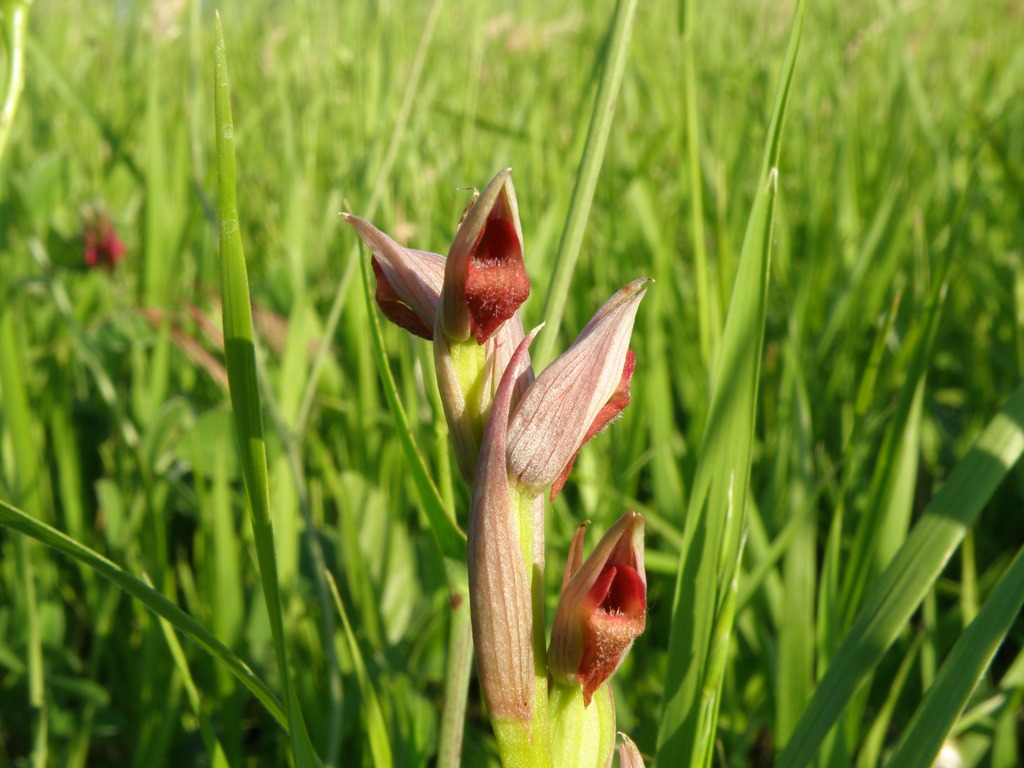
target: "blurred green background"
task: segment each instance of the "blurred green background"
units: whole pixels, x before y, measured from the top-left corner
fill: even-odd
[[[829,647],[815,586],[858,566],[835,556],[839,574],[818,573],[827,538],[876,576],[913,520],[1022,378],[1024,354],[1024,4],[1019,0],[843,3],[823,0],[809,5],[783,139],[748,537],[719,730],[718,766],[768,765],[802,709],[779,688],[779,632],[785,621],[784,554],[796,541],[813,578],[801,595],[809,635]],[[221,348],[213,116],[213,6],[197,1],[89,4],[53,0],[31,6],[22,100],[0,170],[0,305],[12,332],[2,339],[24,386],[0,378],[0,496],[152,582],[279,689],[227,399]],[[220,5],[232,82],[239,208],[258,333],[276,542],[294,680],[316,750],[337,765],[371,765],[352,650],[316,600],[303,503],[350,615],[399,766],[428,764],[435,751],[447,638],[447,588],[378,382],[358,276],[356,240],[337,212],[367,213],[432,6],[424,2],[228,2]],[[700,4],[692,21],[694,131],[687,131],[681,5],[642,2],[597,192],[556,349],[564,348],[609,294],[640,274],[656,278],[637,318],[632,406],[582,453],[548,520],[549,618],[572,531],[586,517],[601,531],[629,507],[648,519],[649,628],[614,679],[619,724],[648,756],[655,753],[682,521],[708,406],[709,387],[795,4],[734,0]],[[513,166],[534,297],[522,308],[527,328],[539,321],[587,129],[612,3],[442,3],[403,139],[381,187],[374,222],[409,246],[445,253],[469,194],[502,167]],[[41,737],[52,765],[207,765],[211,760],[181,671],[154,616],[88,569],[0,528],[0,766],[23,766]],[[852,761],[874,739],[870,760],[905,726],[937,666],[1024,540],[1024,476],[1014,469],[843,723]],[[183,643],[200,702],[233,766],[284,764],[288,739],[258,702],[207,655]],[[956,734],[968,765],[1009,765],[1020,755],[1023,623],[1018,619]],[[428,345],[389,326],[384,338],[418,446],[464,522],[469,493],[447,473],[446,438]],[[126,249],[113,269],[86,267],[82,233],[107,219]],[[497,764],[475,683],[471,689],[465,765]],[[312,363],[337,292],[344,302],[325,365],[311,384]],[[858,520],[875,511],[881,486],[893,489],[873,538],[857,544]],[[698,303],[694,243],[707,251],[709,304]],[[887,440],[909,440],[897,467],[880,466]],[[848,626],[859,596],[848,595],[832,628]],[[41,651],[42,689],[30,677],[31,648]]]

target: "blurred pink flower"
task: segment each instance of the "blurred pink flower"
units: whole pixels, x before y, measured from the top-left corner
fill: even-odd
[[[113,270],[125,255],[126,248],[123,242],[119,237],[113,224],[107,215],[95,209],[85,213],[82,238],[83,242],[84,262],[87,267],[93,268],[101,266]]]

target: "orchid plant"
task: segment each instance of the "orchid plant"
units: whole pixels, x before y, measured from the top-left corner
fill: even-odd
[[[597,312],[568,349],[535,379],[528,350],[540,327],[525,335],[518,310],[531,292],[523,261],[523,235],[510,169],[504,169],[471,200],[446,257],[404,247],[362,218],[344,214],[371,252],[378,307],[388,319],[413,334],[432,341],[440,393],[460,474],[472,488],[467,537],[467,557],[473,637],[482,691],[504,766],[599,767],[610,765],[616,741],[614,704],[609,679],[645,626],[646,592],[642,515],[630,510],[607,532],[587,559],[583,557],[585,522],[573,538],[550,640],[546,642],[543,593],[545,492],[553,501],[563,486],[581,447],[628,406],[635,358],[629,347],[635,316],[650,280],[641,277],[619,290]],[[643,765],[637,747],[624,735],[618,746],[622,765]]]

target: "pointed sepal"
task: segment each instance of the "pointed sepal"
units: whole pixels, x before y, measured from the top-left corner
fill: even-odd
[[[445,259],[438,254],[405,248],[365,219],[347,213],[342,215],[345,221],[352,225],[372,254],[372,265],[377,284],[375,299],[383,314],[392,322],[419,337],[431,340],[434,335],[434,325],[440,294],[444,279]]]
[[[594,316],[567,351],[546,368],[524,394],[512,417],[508,435],[509,468],[517,483],[532,493],[538,493],[553,485],[552,500],[561,487],[582,445],[617,416],[629,401],[629,385],[635,362],[629,343],[638,306],[647,289],[648,278],[641,278],[630,283],[611,297]]]
[[[507,473],[505,456],[508,416],[515,382],[527,361],[526,350],[535,335],[536,329],[521,342],[501,377],[482,442],[473,490],[467,535],[469,584],[473,634],[481,685],[492,719],[528,722],[532,715],[535,675],[532,635],[531,577],[521,550],[517,505],[513,503]]]

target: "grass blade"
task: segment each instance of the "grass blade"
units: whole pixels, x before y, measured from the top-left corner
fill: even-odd
[[[32,417],[25,381],[22,345],[15,330],[12,304],[8,300],[0,309],[0,412],[13,449],[3,468],[6,481],[16,498],[35,518],[40,519],[43,511],[42,488],[46,481],[35,444]],[[17,571],[21,584],[23,614],[26,625],[25,636],[28,673],[28,703],[34,714],[32,720],[33,740],[31,764],[35,768],[41,768],[48,763],[48,739],[49,725],[43,649],[40,631],[40,607],[37,598],[33,548],[28,541],[20,540],[15,545]]]
[[[957,641],[889,759],[888,765],[910,768],[926,768],[931,765],[941,746],[1017,617],[1024,602],[1024,549],[1021,549],[975,618]]]
[[[731,622],[729,576],[737,566],[747,496],[767,301],[768,278],[781,132],[803,25],[805,4],[801,2],[797,8],[770,125],[759,182],[742,249],[739,270],[725,327],[708,416],[687,515],[674,596],[663,709],[658,734],[658,762],[700,766],[710,762],[717,711],[724,665],[712,665],[715,639],[727,636],[729,629],[719,621]],[[737,519],[729,522],[730,509]]]
[[[198,690],[193,679],[184,651],[170,622],[160,617],[159,622],[168,646],[182,680],[193,714],[198,721],[200,734],[210,760],[212,768],[229,768],[229,762],[209,718],[202,708]]]
[[[464,562],[466,558],[466,538],[444,506],[441,496],[429,474],[423,457],[414,441],[411,430],[390,366],[384,353],[381,329],[374,302],[369,259],[360,259],[364,297],[374,355],[388,406],[396,425],[396,430],[424,511],[430,523],[431,530],[444,557]]]
[[[809,763],[847,704],[904,627],[997,486],[1024,452],[1024,387],[1020,387],[988,426],[933,499],[893,560],[872,588],[853,626],[838,648],[834,658],[777,764],[779,768],[801,768]]]
[[[790,543],[786,549],[782,568],[784,581],[783,602],[778,624],[778,668],[776,688],[777,713],[776,738],[781,745],[787,740],[813,690],[814,672],[814,611],[817,582],[817,517],[813,514],[801,514],[802,510],[810,506],[814,479],[811,415],[812,411],[805,379],[795,353],[786,355],[789,380],[788,410],[792,425],[785,446],[790,464],[787,481],[790,503],[795,512],[791,518],[796,526]]]
[[[709,368],[716,352],[721,332],[721,319],[718,305],[712,306],[710,297],[711,293],[704,225],[703,194],[703,181],[700,158],[700,140],[697,97],[697,85],[694,56],[695,42],[695,0],[681,0],[681,34],[683,49],[683,79],[685,124],[686,164],[690,201],[690,220],[692,233],[701,353],[705,365]]]
[[[161,594],[113,562],[48,525],[33,518],[17,508],[0,499],[0,523],[40,542],[85,565],[111,581],[158,616],[166,620],[177,630],[192,640],[228,669],[234,677],[255,695],[282,728],[287,728],[287,718],[280,702],[266,684],[236,655],[193,618]]]
[[[1018,742],[1019,714],[1024,703],[1024,652],[1018,652],[1017,656],[999,682],[999,687],[1004,696],[1004,705],[1001,713],[997,718],[994,729],[991,764],[992,768],[1014,768],[1021,764],[1021,746]]]
[[[925,317],[917,330],[911,362],[907,369],[907,383],[902,389],[897,405],[888,421],[885,435],[878,453],[868,499],[858,524],[851,550],[844,567],[846,572],[841,600],[842,626],[849,626],[861,603],[864,591],[891,560],[900,544],[905,540],[913,504],[926,380],[946,293],[944,281],[936,281]]]
[[[7,143],[24,85],[24,60],[28,7],[28,2],[8,2],[0,10],[0,28],[5,50],[5,71],[2,80],[5,84],[5,91],[0,109],[0,160],[4,156]]]
[[[538,366],[542,366],[552,359],[552,348],[558,336],[573,273],[577,261],[599,174],[604,157],[626,61],[636,8],[638,4],[637,0],[618,0],[611,26],[608,45],[602,68],[602,72],[567,218],[556,258],[554,270],[544,308],[543,320],[547,330],[537,341],[532,355]]]
[[[253,328],[246,266],[239,227],[235,185],[234,128],[231,112],[229,83],[222,27],[219,14],[216,19],[215,68],[216,153],[218,174],[218,213],[222,275],[222,295],[224,346],[231,398],[245,484],[249,499],[250,514],[261,580],[269,617],[279,672],[286,702],[293,757],[300,768],[318,765],[293,689],[286,651],[271,515],[266,450],[257,375]]]
[[[390,768],[394,763],[386,725],[380,704],[369,675],[355,635],[353,631],[333,577],[328,571],[327,579],[336,607],[341,618],[356,674],[363,705],[363,713],[367,738],[374,768]]]

